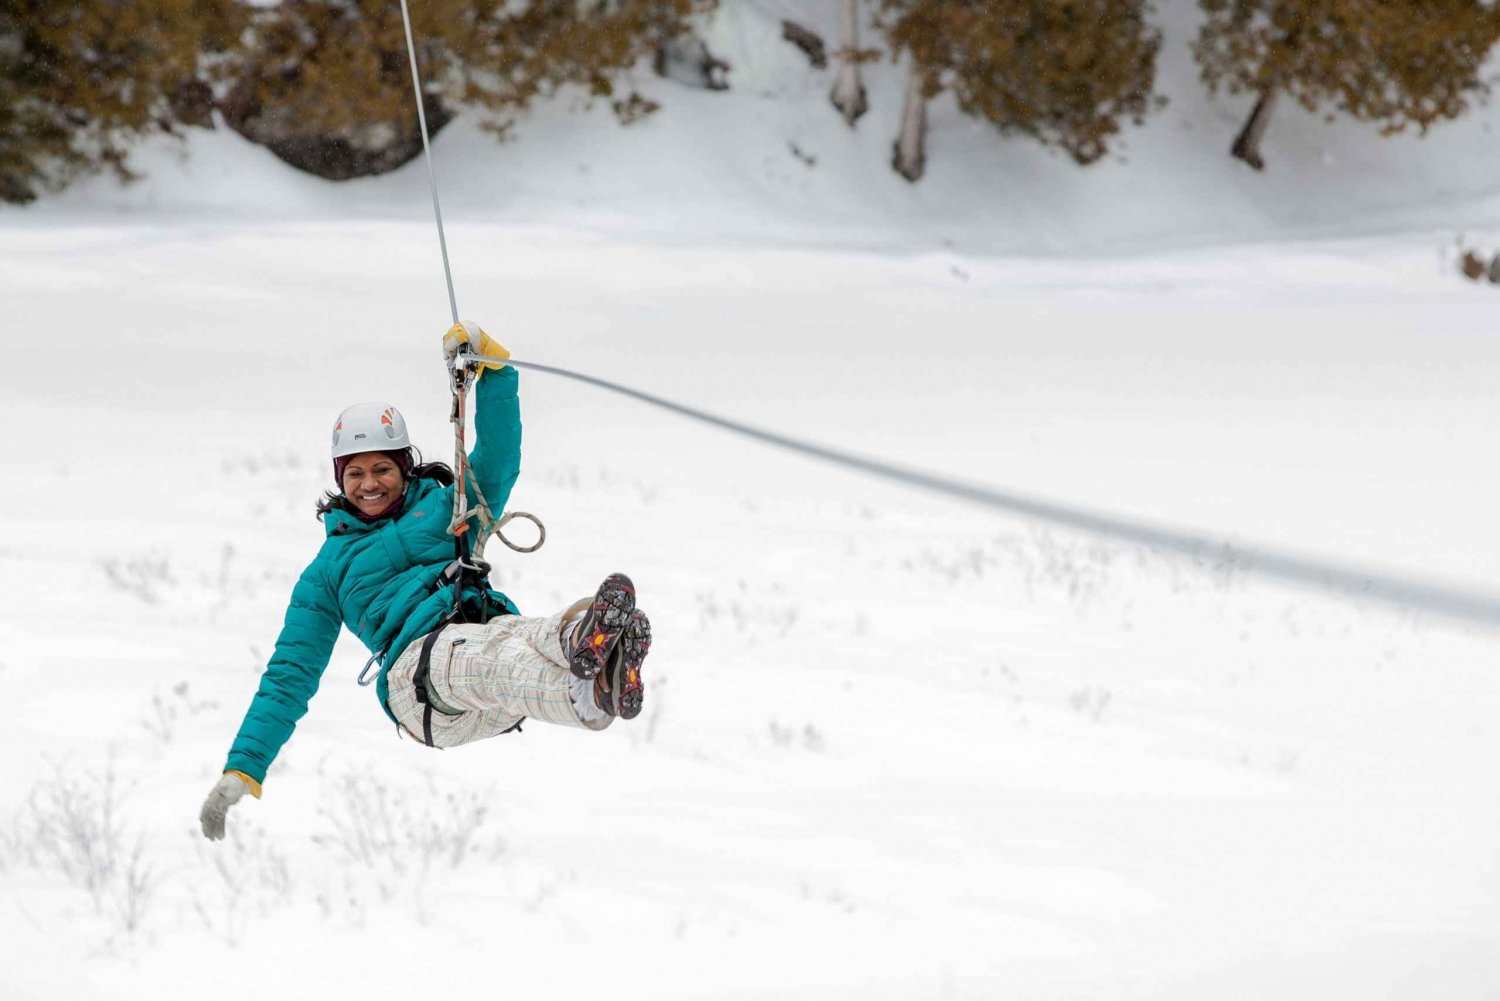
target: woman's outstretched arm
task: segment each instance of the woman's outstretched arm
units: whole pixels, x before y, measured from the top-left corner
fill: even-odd
[[[239,773],[247,782],[253,795],[258,796],[268,768],[303,716],[327,666],[342,623],[337,602],[324,574],[320,556],[305,569],[294,587],[283,626],[272,655],[230,751],[223,771]]]

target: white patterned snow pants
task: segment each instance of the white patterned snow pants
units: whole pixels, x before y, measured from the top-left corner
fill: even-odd
[[[497,735],[515,726],[523,717],[592,730],[603,730],[615,717],[601,716],[590,706],[582,714],[573,700],[577,697],[591,698],[592,682],[580,686],[566,664],[559,635],[564,620],[580,606],[566,611],[543,619],[504,614],[484,624],[454,624],[444,627],[432,649],[429,668],[431,684],[441,702],[461,713],[452,716],[433,711],[431,719],[433,746],[451,747]],[[417,702],[413,681],[423,644],[419,639],[400,655],[388,674],[388,706],[407,733],[422,742],[424,706]]]

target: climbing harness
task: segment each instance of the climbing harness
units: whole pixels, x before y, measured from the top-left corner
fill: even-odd
[[[953,479],[854,454],[738,422],[603,379],[554,366],[508,358],[497,360],[462,350],[450,363],[455,395],[454,416],[461,483],[468,480],[462,454],[462,419],[465,396],[474,364],[507,364],[557,375],[618,393],[683,416],[825,462],[864,472],[934,493],[1185,556],[1220,570],[1244,571],[1301,585],[1320,587],[1349,596],[1492,627],[1500,626],[1500,595],[1259,546],[1235,545],[1203,535]],[[542,536],[530,550],[505,543],[520,552],[533,551],[546,537],[537,519],[516,511],[495,523],[476,484],[477,510],[468,512],[466,490],[456,488],[454,521],[450,527],[458,541],[457,563],[478,559],[488,533],[515,517],[532,518]],[[436,184],[407,0],[400,3],[453,323],[459,321]],[[477,517],[481,528],[477,553],[466,557],[461,540],[470,517]]]
[[[432,736],[432,717],[435,712],[445,715],[459,715],[446,706],[441,706],[432,688],[430,672],[430,661],[433,648],[447,622],[427,633],[422,643],[420,650],[418,665],[413,677],[413,683],[416,701],[423,706],[422,735],[423,742],[429,747],[435,746]]]

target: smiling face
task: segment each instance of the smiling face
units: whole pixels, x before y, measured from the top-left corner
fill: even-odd
[[[367,518],[379,515],[394,503],[404,492],[405,482],[400,467],[388,454],[381,452],[368,452],[354,455],[344,468],[341,485],[345,496]]]

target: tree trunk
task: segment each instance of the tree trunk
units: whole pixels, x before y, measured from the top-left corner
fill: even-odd
[[[819,69],[826,68],[827,64],[826,48],[823,38],[816,33],[791,20],[782,20],[783,39],[791,42],[806,54],[813,68]]]
[[[862,81],[859,67],[858,18],[857,0],[840,0],[840,47],[838,52],[839,68],[830,96],[832,102],[851,127],[868,110],[867,95]]]
[[[926,99],[923,90],[923,72],[914,64],[909,72],[900,130],[894,145],[892,167],[909,181],[914,182],[922,177],[925,169]]]
[[[1260,145],[1275,107],[1279,89],[1272,85],[1262,92],[1248,120],[1231,147],[1231,155],[1243,161],[1259,172],[1265,167],[1261,154]]]

